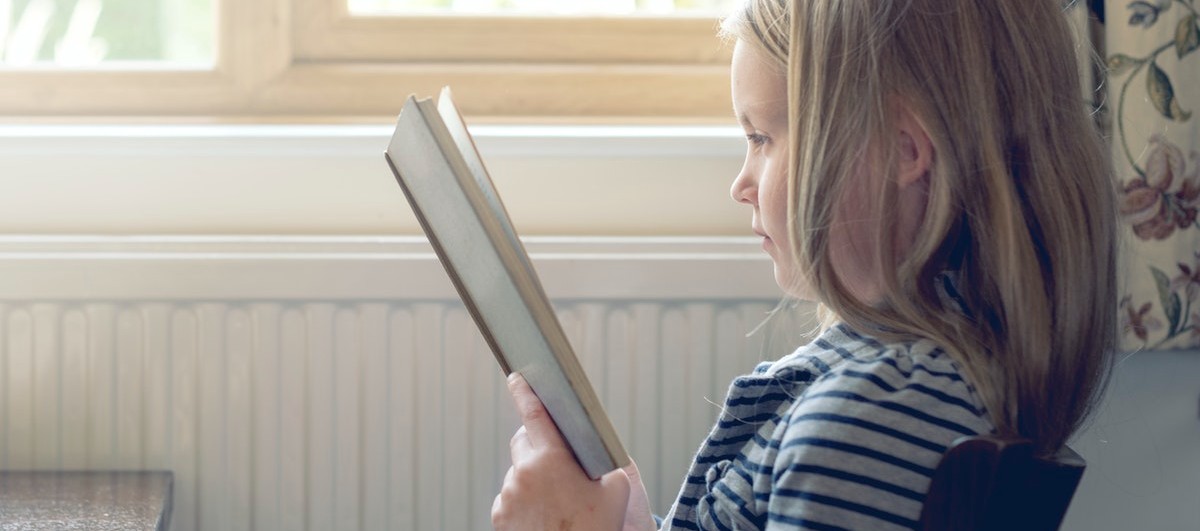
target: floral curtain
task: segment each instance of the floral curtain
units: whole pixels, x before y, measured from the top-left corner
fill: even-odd
[[[1107,65],[1107,111],[1111,126],[1112,154],[1119,182],[1125,272],[1120,303],[1122,346],[1126,351],[1194,348],[1200,345],[1200,221],[1196,218],[1200,200],[1200,120],[1192,116],[1200,105],[1200,16],[1196,0],[1108,0],[1103,5],[1091,4],[1104,18],[1103,47]]]

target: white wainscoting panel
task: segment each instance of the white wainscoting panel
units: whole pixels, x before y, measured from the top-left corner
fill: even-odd
[[[0,469],[166,469],[176,473],[174,530],[449,530],[490,529],[488,510],[508,466],[507,441],[518,425],[496,364],[428,247],[416,238],[0,238]],[[541,239],[526,242],[567,332],[622,438],[640,464],[655,508],[664,512],[676,493],[690,457],[715,418],[729,380],[763,358],[758,337],[746,337],[778,300],[767,261],[754,241],[743,239]]]

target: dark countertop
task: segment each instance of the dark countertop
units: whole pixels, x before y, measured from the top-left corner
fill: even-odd
[[[0,471],[0,531],[70,530],[151,530],[160,531],[168,529],[172,504],[173,475],[169,472],[116,472]]]

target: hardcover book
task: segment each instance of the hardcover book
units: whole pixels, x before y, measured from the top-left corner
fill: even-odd
[[[561,327],[531,263],[447,88],[443,89],[438,102],[410,96],[403,107],[385,157],[431,244],[504,373],[520,372],[543,403],[585,472],[593,479],[631,462]]]

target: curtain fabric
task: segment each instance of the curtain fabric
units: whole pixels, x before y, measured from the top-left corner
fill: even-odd
[[[1183,349],[1200,346],[1200,220],[1196,219],[1200,201],[1200,119],[1192,115],[1200,106],[1200,15],[1196,0],[1109,0],[1101,6],[1091,3],[1104,19],[1103,44],[1107,67],[1107,111],[1111,126],[1111,148],[1120,194],[1124,276],[1119,306],[1122,348],[1127,351]]]

